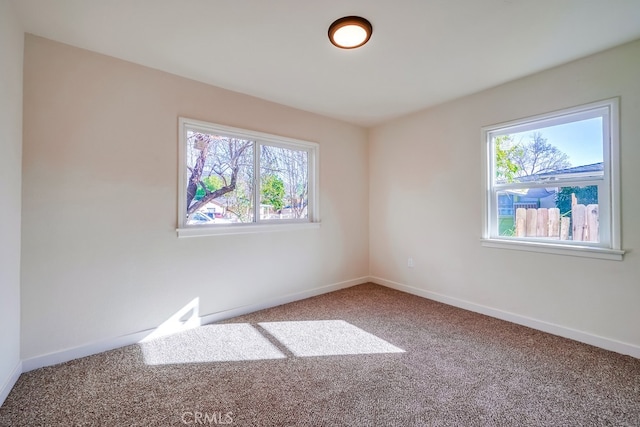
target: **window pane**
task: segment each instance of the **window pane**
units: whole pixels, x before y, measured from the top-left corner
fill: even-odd
[[[253,221],[253,162],[254,142],[242,139],[187,130],[186,160],[187,188],[186,194],[187,218],[187,224],[245,223]]]
[[[597,117],[589,119],[540,128],[529,131],[497,136],[492,138],[496,183],[541,181],[567,178],[584,177],[596,177],[603,176],[603,117]]]
[[[532,188],[521,188],[497,192],[497,213],[498,235],[502,237],[531,237],[555,240],[565,240],[599,242],[599,220],[598,187],[592,184],[591,186]]]
[[[304,150],[299,150],[263,145],[261,149],[260,164],[260,220],[308,219],[308,152]]]

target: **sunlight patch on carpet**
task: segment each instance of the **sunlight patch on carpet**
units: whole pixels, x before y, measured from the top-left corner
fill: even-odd
[[[254,327],[246,323],[240,324],[217,324],[204,326],[157,339],[139,343],[146,364],[151,365],[239,361],[274,359],[281,359],[287,357]]]
[[[258,324],[267,331],[295,355],[300,357],[342,355],[388,353],[403,353],[403,350],[374,335],[367,332],[343,320],[321,320],[317,321],[299,321],[265,322]]]

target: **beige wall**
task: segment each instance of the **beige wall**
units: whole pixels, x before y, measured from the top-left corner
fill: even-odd
[[[22,91],[23,33],[8,1],[0,0],[0,404],[19,373],[20,359],[20,240],[21,206],[22,107]]]
[[[640,246],[640,203],[634,187],[639,180],[640,128],[640,42],[633,43],[430,109],[369,130],[271,103],[29,35],[25,44],[22,272],[22,359],[27,359],[155,327],[196,297],[200,297],[200,314],[214,313],[372,275],[377,282],[501,313],[636,346],[640,346],[640,312],[636,307],[640,297],[640,262],[636,252]],[[623,262],[607,261],[502,250],[481,247],[481,127],[615,96],[621,96],[622,138],[623,247],[629,251]],[[177,121],[178,115],[320,143],[322,227],[317,230],[186,239],[176,238],[177,170]],[[15,208],[1,214],[21,218]],[[407,268],[408,257],[414,258],[415,268]]]
[[[200,314],[205,315],[368,276],[368,149],[365,129],[210,86],[29,35],[25,41],[22,302],[22,359],[26,359],[152,328],[163,322],[195,297],[200,297]],[[312,230],[183,239],[177,239],[177,117],[181,116],[316,142],[320,145],[320,200],[322,227]]]
[[[640,181],[640,45],[639,41],[421,112],[372,129],[370,133],[370,261],[372,275],[418,293],[434,295],[475,308],[487,308],[523,320],[530,319],[640,347],[640,280],[640,199],[637,188]],[[621,96],[622,210],[623,247],[628,251],[623,262],[598,260],[487,248],[480,246],[482,220],[481,127],[615,96]],[[415,269],[407,268],[407,257],[414,257]]]

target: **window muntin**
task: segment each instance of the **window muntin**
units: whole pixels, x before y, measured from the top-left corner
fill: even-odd
[[[619,220],[619,189],[617,115],[618,100],[614,99],[521,120],[484,128],[483,133],[486,146],[485,178],[486,188],[485,219],[483,241],[507,241],[512,245],[534,243],[536,248],[555,247],[583,247],[620,251]],[[564,233],[560,233],[560,227],[564,227]]]
[[[314,143],[182,118],[180,122],[180,188],[178,212],[179,216],[178,231],[190,236],[200,234],[196,230],[206,230],[201,234],[219,234],[206,231],[226,228],[225,234],[234,233],[228,230],[235,227],[236,232],[247,232],[249,226],[275,224],[317,223],[317,158],[318,146]],[[262,231],[264,227],[256,227]]]

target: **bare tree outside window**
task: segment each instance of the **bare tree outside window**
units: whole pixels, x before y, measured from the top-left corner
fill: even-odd
[[[262,141],[207,132],[196,129],[185,129],[185,179],[186,185],[184,214],[188,225],[203,225],[217,223],[250,223],[260,221],[297,220],[309,218],[309,149],[295,146],[289,147],[285,144],[274,144]]]
[[[307,218],[308,192],[308,155],[307,151],[270,146],[262,146],[261,161],[261,178],[263,186],[268,182],[272,186],[275,180],[282,183],[283,188],[281,204],[276,200],[270,200],[276,212],[273,217],[285,219],[294,218]]]
[[[569,156],[556,146],[548,142],[541,132],[532,132],[529,137],[529,141],[517,140],[511,135],[502,135],[494,138],[496,162],[496,172],[499,182],[509,182],[518,181],[519,178],[557,171],[568,168],[572,166]]]
[[[189,131],[187,131],[187,165],[188,181],[186,197],[187,216],[201,209],[211,202],[215,201],[226,210],[228,215],[235,215],[242,222],[252,221],[253,165],[253,160],[254,141]]]

